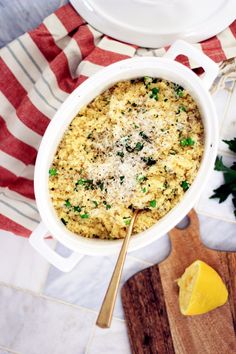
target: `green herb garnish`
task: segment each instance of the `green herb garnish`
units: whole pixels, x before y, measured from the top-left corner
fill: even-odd
[[[81,212],[82,209],[78,206],[74,206],[73,208],[74,212]]]
[[[234,140],[223,140],[224,143],[228,144],[228,148],[232,151],[236,153],[236,138],[232,139]]]
[[[131,217],[123,217],[125,225],[130,225],[131,221]]]
[[[106,208],[106,210],[110,209],[111,207],[112,206],[106,203],[108,202],[104,201],[103,202],[103,203]]]
[[[145,193],[147,192],[147,188],[145,186],[143,189],[142,187],[142,192]]]
[[[139,134],[143,139],[149,142],[150,142],[150,139],[142,130]]]
[[[143,160],[146,164],[147,166],[151,166],[155,164],[156,164],[156,160],[151,157],[142,157],[141,160]]]
[[[142,183],[143,182],[147,180],[148,178],[147,177],[142,175],[138,175],[136,178],[138,182]]]
[[[68,198],[65,202],[65,206],[68,208],[72,207],[71,206],[71,204]]]
[[[52,176],[58,175],[57,174],[57,169],[53,168],[51,169],[49,169],[49,175]]]
[[[149,203],[149,205],[153,208],[155,208],[157,203],[156,204],[156,200],[151,200]]]
[[[154,98],[157,102],[158,99],[158,97],[159,89],[157,87],[155,87],[152,89],[152,93],[150,94],[150,98]]]
[[[144,83],[147,89],[149,87],[153,80],[151,77],[145,76],[143,79]]]
[[[89,218],[89,214],[87,213],[83,213],[85,214],[80,214],[80,216],[82,219],[86,219]]]
[[[220,203],[224,202],[228,197],[231,193],[233,197],[232,201],[235,209],[234,213],[236,217],[236,163],[235,161],[231,167],[229,167],[225,166],[222,160],[222,157],[217,157],[216,161],[215,162],[215,170],[223,172],[224,180],[225,183],[213,191],[215,193],[209,198],[218,198]],[[229,145],[229,142],[225,142]],[[230,142],[234,142],[235,141],[230,141]],[[234,146],[231,147],[234,148]]]
[[[97,181],[97,186],[99,187],[102,192],[104,188],[104,182],[99,181],[98,183]]]
[[[126,176],[120,176],[120,184],[123,184],[125,177]]]
[[[182,111],[186,112],[187,110],[185,106],[184,105],[180,105],[179,108],[180,111]]]
[[[183,97],[183,92],[184,88],[181,86],[177,84],[174,84],[174,90],[176,94],[179,98],[182,97]]]
[[[119,152],[118,150],[117,155],[123,158],[124,156],[124,152],[120,151]]]
[[[185,138],[181,140],[180,139],[180,144],[182,147],[189,146],[193,146],[195,143],[195,141],[190,137],[186,138]]]
[[[140,151],[143,149],[143,144],[140,142],[138,142],[135,147],[135,150]]]
[[[181,186],[183,189],[185,191],[189,189],[189,184],[186,180],[181,182]]]
[[[96,201],[92,201],[94,203],[95,209],[98,205],[98,202]]]

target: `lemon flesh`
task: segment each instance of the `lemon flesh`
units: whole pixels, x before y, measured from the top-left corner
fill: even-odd
[[[228,292],[226,287],[218,273],[211,267],[204,262],[199,260],[197,260],[190,265],[190,266],[186,268],[184,273],[181,277],[177,282],[179,286],[179,302],[180,310],[183,315],[197,315],[206,313],[216,308],[225,304],[228,298]]]

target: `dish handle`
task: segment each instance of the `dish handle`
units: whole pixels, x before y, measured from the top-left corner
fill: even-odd
[[[32,233],[29,239],[29,241],[32,247],[46,259],[49,263],[53,265],[60,270],[64,272],[68,272],[72,270],[81,259],[84,256],[76,252],[74,252],[68,257],[64,257],[55,252],[54,250],[49,247],[45,241],[45,237],[48,233],[48,231],[43,222],[41,222]]]
[[[174,42],[164,56],[165,57],[173,60],[177,58],[176,57],[180,55],[184,55],[193,60],[200,66],[204,69],[204,74],[200,77],[205,87],[209,90],[213,83],[219,72],[219,68],[217,64],[211,59],[201,51],[192,45],[182,40],[176,40],[178,41]]]

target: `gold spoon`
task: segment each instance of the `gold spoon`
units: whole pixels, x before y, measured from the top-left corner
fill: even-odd
[[[129,242],[132,232],[135,220],[139,211],[140,210],[135,210],[135,211],[131,220],[128,231],[123,241],[122,247],[114,270],[105,296],[96,322],[96,325],[102,328],[109,328],[111,323],[114,307],[116,300],[119,285],[127,252]]]

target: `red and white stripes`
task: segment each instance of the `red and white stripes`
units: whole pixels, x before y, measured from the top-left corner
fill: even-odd
[[[71,5],[66,5],[45,19],[43,23],[36,29],[19,37],[0,51],[0,228],[24,236],[28,236],[40,220],[34,200],[33,179],[34,164],[41,139],[50,121],[60,106],[71,92],[85,80],[103,67],[120,60],[134,56],[137,50],[136,46],[120,42],[106,36],[94,29],[83,20]],[[231,26],[218,35],[198,45],[204,52],[217,62],[236,56],[236,20]],[[152,51],[153,55],[162,56],[168,48],[161,48]],[[194,63],[185,58],[178,58],[186,65],[194,68]]]

